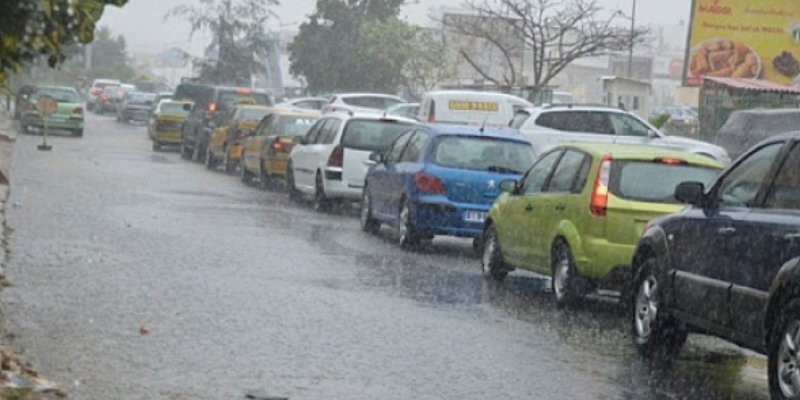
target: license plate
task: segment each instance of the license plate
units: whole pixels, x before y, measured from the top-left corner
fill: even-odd
[[[474,222],[484,222],[484,221],[486,217],[486,213],[484,212],[471,211],[467,211],[465,212],[464,213],[464,219],[465,221]]]

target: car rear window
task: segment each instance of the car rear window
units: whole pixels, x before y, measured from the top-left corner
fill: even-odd
[[[609,185],[609,189],[615,196],[629,200],[658,203],[679,203],[674,197],[675,187],[682,182],[691,181],[701,182],[707,185],[717,176],[720,170],[715,168],[653,161],[613,161],[612,164]]]
[[[236,118],[240,120],[259,121],[271,111],[264,109],[241,108],[237,113]]]
[[[297,116],[282,116],[279,122],[279,134],[283,135],[300,136],[304,135],[317,120],[316,118]]]
[[[165,113],[183,115],[188,115],[188,111],[183,110],[183,103],[177,102],[162,102],[159,107],[159,110]]]
[[[377,96],[357,96],[355,97],[343,97],[342,101],[346,104],[358,107],[383,110],[391,106],[403,103],[402,101],[396,99]]]
[[[521,174],[533,164],[533,153],[530,145],[524,143],[493,137],[453,136],[445,136],[438,140],[435,148],[433,159],[436,164],[446,167],[474,170],[482,170],[505,173]]]
[[[248,93],[244,92],[240,93],[233,91],[228,92],[221,92],[218,97],[217,104],[218,102],[218,109],[223,111],[231,109],[239,103],[263,105],[272,106],[272,101],[270,96],[264,93]]]
[[[407,123],[390,120],[377,120],[351,119],[347,123],[344,129],[342,140],[343,146],[350,149],[369,151],[385,151],[400,134],[409,129],[412,125]]]

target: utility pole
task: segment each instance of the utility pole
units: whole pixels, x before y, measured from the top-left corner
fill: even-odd
[[[630,43],[628,59],[627,74],[627,78],[633,78],[633,56],[634,46],[635,30],[636,8],[636,0],[633,0],[632,9],[631,20],[630,39]]]

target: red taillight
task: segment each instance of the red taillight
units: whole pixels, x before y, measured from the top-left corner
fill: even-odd
[[[91,89],[91,94],[96,95],[100,93],[102,91],[99,88],[95,87]]]
[[[656,158],[654,161],[659,163],[671,165],[682,165],[686,164],[686,161],[680,159],[674,158],[664,157],[660,157],[662,158]]]
[[[216,103],[210,103],[208,106],[208,112],[213,113],[217,110],[217,106]]]
[[[108,100],[108,96],[106,95],[102,95],[101,98],[103,101],[107,101]]]
[[[73,111],[74,114],[82,115],[83,113],[83,108],[81,107],[77,107],[79,108],[75,108]]]
[[[602,158],[593,187],[590,204],[590,210],[593,215],[601,217],[606,215],[608,196],[608,185],[610,173],[611,161],[611,155],[606,155]]]
[[[343,165],[344,147],[340,144],[333,149],[328,160],[328,167],[342,167]]]
[[[284,144],[281,142],[275,142],[272,144],[272,148],[276,150],[279,150],[284,148]]]
[[[438,178],[434,176],[424,173],[420,172],[415,175],[415,183],[418,189],[422,192],[432,194],[445,194],[445,190],[444,183]]]

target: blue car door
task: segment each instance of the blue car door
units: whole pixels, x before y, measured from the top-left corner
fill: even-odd
[[[745,228],[749,234],[747,240],[747,251],[740,252],[739,263],[734,265],[732,271],[732,279],[731,310],[733,326],[736,332],[753,341],[761,343],[763,338],[764,312],[769,289],[781,266],[791,259],[800,255],[800,173],[800,143],[792,146],[784,146],[786,157],[776,157],[775,168],[776,174],[770,185],[763,185],[763,202],[751,212],[747,219]]]
[[[415,176],[422,168],[423,153],[429,142],[430,134],[423,130],[417,130],[404,149],[396,165],[395,173],[388,180],[392,196],[387,203],[387,213],[393,216],[396,223],[399,215],[401,197],[404,196],[413,201],[413,193],[408,189],[415,186]],[[412,210],[412,218],[415,216]]]
[[[712,203],[704,208],[695,207],[685,213],[675,228],[667,232],[672,247],[670,253],[674,270],[674,289],[677,308],[695,317],[712,323],[718,329],[728,329],[731,325],[730,300],[732,273],[741,266],[741,261],[748,257],[750,234],[746,221],[756,202],[757,197],[774,161],[781,149],[781,145],[768,145],[749,154],[718,179],[709,194]]]
[[[398,137],[383,155],[383,160],[371,169],[368,174],[367,182],[368,188],[372,197],[372,211],[377,218],[381,220],[389,220],[394,217],[393,213],[389,213],[390,207],[389,203],[391,203],[395,194],[392,193],[392,183],[396,169],[396,164],[414,132],[413,130],[409,130]]]

